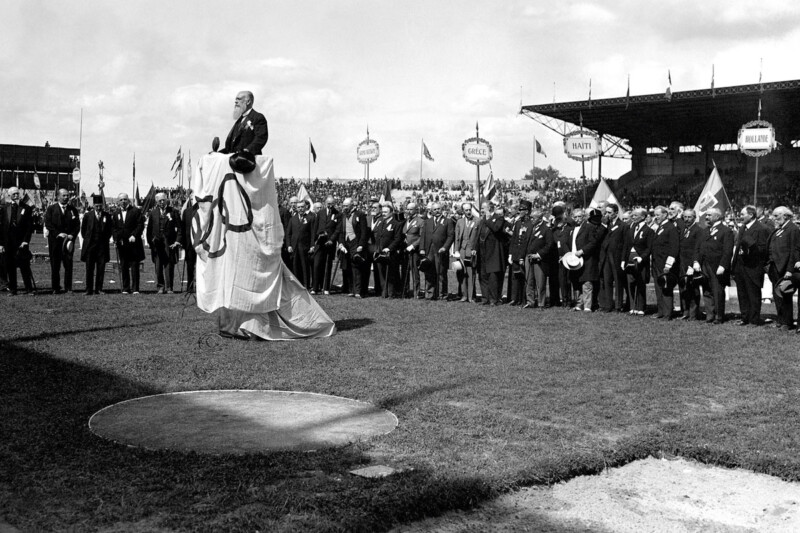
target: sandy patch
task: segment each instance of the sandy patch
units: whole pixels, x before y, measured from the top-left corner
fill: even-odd
[[[399,532],[445,531],[599,531],[622,532],[796,532],[800,531],[800,484],[786,482],[774,477],[738,469],[733,470],[709,466],[682,459],[669,460],[649,458],[593,476],[584,476],[546,488],[528,488],[502,497],[470,512],[456,512],[395,529]]]

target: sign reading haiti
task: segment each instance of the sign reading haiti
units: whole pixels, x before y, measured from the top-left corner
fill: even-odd
[[[360,163],[365,164],[371,163],[377,160],[380,152],[378,143],[371,139],[365,139],[357,146],[357,158]]]
[[[739,131],[737,143],[741,151],[747,155],[754,157],[759,157],[769,154],[776,146],[776,140],[775,131],[772,125],[768,122],[759,120],[746,123]]]
[[[587,161],[597,158],[601,152],[601,144],[598,136],[590,132],[582,131],[575,131],[566,135],[563,140],[565,153],[570,159],[581,161]]]
[[[473,137],[466,140],[462,144],[462,154],[465,160],[474,165],[479,166],[487,164],[492,160],[493,156],[492,148],[490,143],[484,139],[479,137]]]

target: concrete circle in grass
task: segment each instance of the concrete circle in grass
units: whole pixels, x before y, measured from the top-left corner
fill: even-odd
[[[215,454],[242,454],[284,450],[309,451],[346,444],[391,432],[399,422],[393,413],[367,403],[345,398],[315,393],[265,390],[206,390],[162,394],[132,399],[108,406],[94,414],[89,421],[90,430],[98,436],[134,447]]]

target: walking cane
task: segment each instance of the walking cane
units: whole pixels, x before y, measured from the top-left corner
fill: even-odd
[[[188,284],[185,291],[184,290],[183,288],[184,276],[186,269],[186,253],[184,250],[184,255],[183,266],[181,272],[180,282],[181,284],[181,292],[187,292],[188,292],[189,286],[188,288]]]
[[[329,262],[327,258],[327,250],[325,251],[326,257],[323,258],[324,262],[324,270],[322,284],[323,294],[326,290],[330,293],[331,280],[328,279],[329,271],[328,264]]]
[[[402,298],[405,299],[407,298],[408,286],[408,277],[409,271],[412,265],[410,263],[412,262],[411,255],[407,251],[406,254],[405,267],[404,269],[402,289]]]
[[[339,270],[341,257],[340,257],[339,253],[336,253],[336,261],[333,267],[330,285],[332,286],[334,283]]]
[[[124,288],[122,285],[120,278],[121,263],[120,261],[119,250],[118,246],[115,245],[115,252],[117,261],[116,272],[116,280],[119,285],[121,294],[123,292]]]

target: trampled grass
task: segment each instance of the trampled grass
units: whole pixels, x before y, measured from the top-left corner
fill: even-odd
[[[800,481],[798,410],[800,337],[769,329],[654,320],[623,315],[479,306],[457,303],[318,297],[341,331],[332,338],[288,343],[225,341],[212,338],[216,323],[179,294],[126,296],[117,294],[89,297],[74,295],[0,296],[0,520],[24,530],[208,531],[379,530],[452,509],[469,507],[518,486],[555,482],[656,453],[676,454],[727,466],[738,466]],[[386,436],[340,448],[310,453],[276,453],[246,456],[208,456],[128,448],[95,437],[86,426],[90,416],[102,407],[129,398],[169,391],[236,388],[313,391],[372,402],[396,413],[400,426]],[[406,471],[377,481],[351,476],[349,470],[365,464],[386,464]],[[40,288],[47,285],[47,264],[35,265]]]

